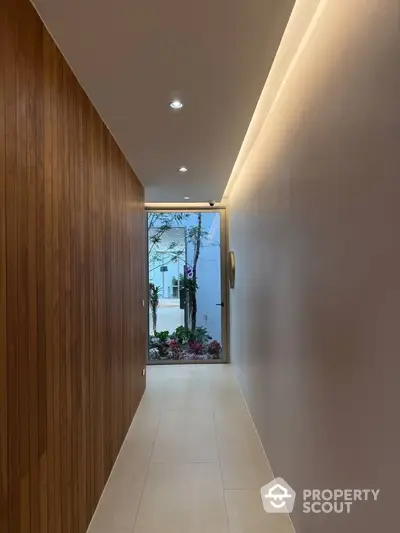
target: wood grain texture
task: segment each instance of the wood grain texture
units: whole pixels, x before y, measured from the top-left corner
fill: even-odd
[[[6,114],[5,85],[2,81],[0,84],[0,532],[9,533],[8,522],[8,407],[7,401],[8,399],[7,389],[7,345],[6,334],[7,330],[6,313],[6,204],[5,200],[6,196],[6,168],[5,157],[6,135]],[[5,75],[5,64],[4,57],[6,52],[5,45],[5,34],[0,33],[0,79],[4,81]],[[6,13],[2,3],[0,6],[0,27],[3,27],[6,20]]]
[[[143,188],[71,71],[28,0],[2,0],[0,8],[0,373],[0,529],[2,533],[85,533],[145,387],[142,371],[146,360],[146,314],[141,301],[146,299],[146,245]]]

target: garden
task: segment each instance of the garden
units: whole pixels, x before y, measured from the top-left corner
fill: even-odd
[[[174,360],[190,361],[199,360],[213,360],[220,359],[222,350],[221,344],[216,340],[212,340],[204,327],[197,327],[194,331],[183,326],[179,326],[174,332],[170,333],[168,331],[156,332],[155,335],[150,337],[149,344],[149,360],[169,361]]]
[[[210,239],[209,232],[204,226],[203,213],[166,213],[154,212],[148,214],[149,250],[149,308],[151,325],[149,340],[149,361],[177,361],[216,360],[221,359],[222,347],[219,341],[212,338],[207,329],[207,313],[201,316],[206,323],[200,325],[198,320],[199,260],[204,246],[216,246],[219,251],[219,243]],[[174,264],[183,266],[176,269],[176,273],[166,285],[163,278]],[[172,307],[182,311],[184,316],[171,319]],[[162,314],[168,306],[170,319],[166,320],[166,315]],[[158,327],[160,321],[165,327]],[[181,227],[183,232],[178,231]],[[180,320],[182,325],[178,325]]]

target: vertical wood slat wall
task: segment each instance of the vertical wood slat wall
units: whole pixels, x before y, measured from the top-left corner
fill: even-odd
[[[69,68],[28,0],[1,0],[0,7],[0,455],[0,533],[84,533],[88,525],[145,387],[142,371],[145,364],[146,320],[142,300],[146,300],[145,262],[145,223],[142,187]]]

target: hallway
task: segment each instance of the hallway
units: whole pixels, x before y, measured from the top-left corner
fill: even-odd
[[[291,524],[284,515],[267,515],[262,508],[259,489],[273,477],[256,432],[230,365],[200,365],[176,366],[153,366],[148,368],[147,389],[104,492],[88,532],[95,533],[292,533]]]
[[[370,533],[399,531],[398,499],[400,472],[400,339],[399,330],[400,302],[400,147],[400,0],[246,0],[149,2],[86,0],[0,0],[0,533],[294,533]],[[280,504],[290,499],[291,517],[263,512],[267,505],[275,490]],[[262,501],[260,491],[275,476],[284,479],[271,489]],[[147,366],[147,362],[170,361],[172,366]]]

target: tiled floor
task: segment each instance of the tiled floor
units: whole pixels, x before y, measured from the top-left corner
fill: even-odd
[[[91,533],[293,533],[290,522],[285,515],[268,515],[263,511],[259,489],[273,477],[230,365],[201,365],[148,367],[148,381],[147,390],[129,432],[88,532]]]

